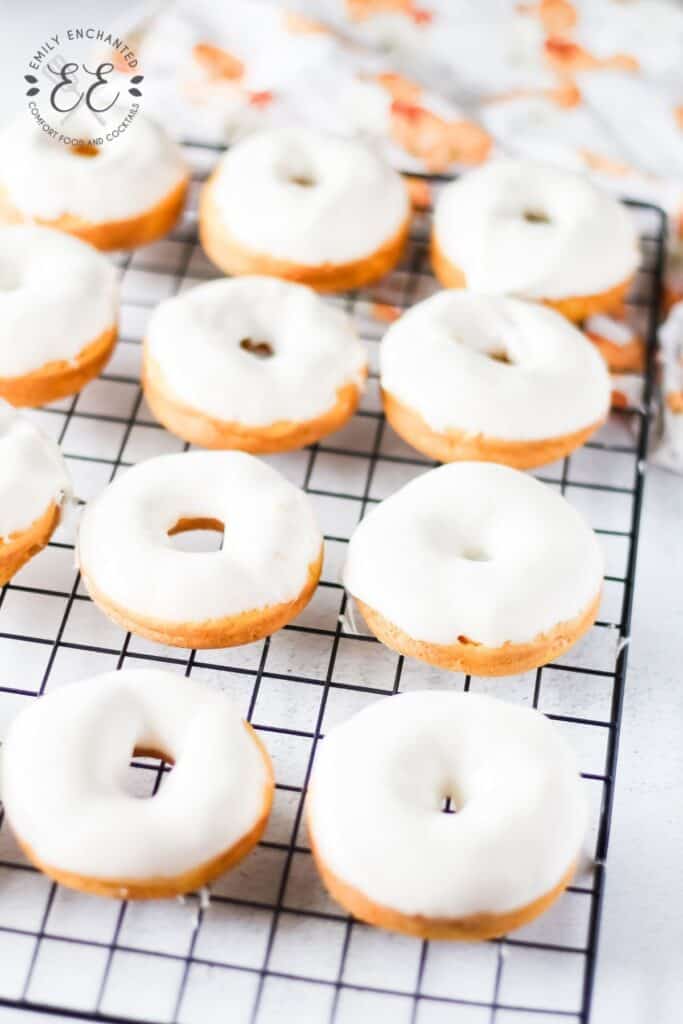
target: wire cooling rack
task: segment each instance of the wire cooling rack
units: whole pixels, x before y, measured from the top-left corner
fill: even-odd
[[[151,1021],[196,1024],[287,1021],[488,1024],[589,1021],[626,666],[653,373],[653,357],[664,248],[665,216],[652,205],[629,203],[642,235],[643,265],[631,300],[648,342],[648,363],[638,407],[615,414],[594,440],[578,452],[536,474],[578,506],[601,537],[608,565],[599,623],[556,664],[509,678],[485,679],[453,674],[402,658],[351,625],[339,572],[348,538],[364,511],[430,466],[384,424],[374,372],[360,410],[343,430],[305,450],[267,459],[310,494],[327,538],[323,579],[311,603],[295,622],[262,643],[227,650],[186,652],[153,644],[124,632],[105,618],[88,599],[73,565],[74,522],[67,518],[48,548],[22,570],[0,594],[0,739],[11,717],[36,696],[76,679],[115,668],[162,665],[225,690],[259,731],[273,756],[278,790],[265,839],[246,860],[205,892],[177,901],[138,904],[96,899],[56,886],[25,862],[5,823],[0,824],[0,1007],[39,1011],[32,1020],[59,1013],[90,1021]],[[302,815],[305,789],[317,745],[328,728],[381,696],[428,687],[466,689],[537,707],[554,719],[577,751],[591,798],[592,824],[583,869],[549,913],[505,939],[478,944],[430,942],[384,933],[350,920],[326,895],[314,869]],[[191,202],[182,226],[168,239],[120,259],[123,304],[120,342],[107,371],[79,395],[29,414],[63,446],[79,497],[89,499],[129,464],[186,446],[154,422],[139,387],[140,344],[147,318],[158,301],[216,275],[196,242],[196,191],[217,153],[197,145],[187,150],[196,169]],[[411,244],[401,266],[377,287],[337,299],[357,320],[376,368],[377,344],[391,315],[437,290],[427,262],[427,214],[415,223]],[[155,793],[169,767],[141,758],[131,765],[131,788],[142,796]]]

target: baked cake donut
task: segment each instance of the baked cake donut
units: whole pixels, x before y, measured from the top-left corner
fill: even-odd
[[[305,446],[340,428],[355,411],[367,372],[367,356],[349,317],[303,286],[263,276],[209,282],[159,304],[149,323],[144,347],[143,376],[145,395],[152,412],[165,427],[187,441],[209,448],[236,448],[254,453],[275,452]]]
[[[99,147],[87,143],[68,145],[49,137],[22,114],[0,133],[0,151],[3,155],[0,171],[0,223],[34,222],[75,235],[102,250],[129,249],[152,242],[169,232],[182,213],[189,177],[179,148],[156,123],[138,114],[121,135]],[[76,137],[78,130],[75,124],[70,129]],[[90,133],[86,126],[84,133],[86,139]]]
[[[57,444],[44,434],[28,419],[18,413],[4,401],[0,400],[0,585],[4,585],[23,565],[46,545],[60,520],[63,502],[71,493],[71,485],[62,454]]]
[[[646,348],[644,340],[622,319],[599,314],[589,317],[583,324],[583,329],[588,337],[594,344],[604,359],[610,371],[617,373],[639,373],[644,370],[646,359]]]
[[[380,278],[397,264],[408,235],[410,208],[408,190],[400,175],[363,143],[316,133],[302,128],[257,133],[236,144],[222,159],[201,193],[199,226],[201,243],[210,259],[227,274],[266,274],[310,285],[320,291],[337,291],[355,288]]]
[[[594,623],[600,600],[603,572],[603,557],[596,536],[574,507],[546,484],[507,466],[484,462],[456,462],[424,473],[370,511],[356,528],[350,540],[344,572],[344,586],[355,599],[371,631],[391,649],[438,666],[475,675],[510,675],[546,664],[565,652]]]
[[[404,440],[433,459],[444,462],[464,459],[494,461],[525,470],[563,457],[584,443],[606,419],[610,408],[610,379],[602,357],[580,331],[555,311],[538,304],[505,297],[483,295],[464,290],[443,291],[414,306],[389,328],[381,344],[380,355],[382,398],[387,419]]]
[[[636,229],[624,206],[580,175],[548,165],[513,159],[499,159],[464,175],[444,188],[436,203],[432,237],[432,262],[436,275],[445,287],[468,287],[476,291],[511,295],[547,303],[573,321],[620,307],[640,261]]]
[[[267,824],[275,785],[269,755],[249,724],[243,721],[225,694],[177,673],[155,670],[126,670],[108,673],[62,687],[30,703],[11,724],[3,751],[3,803],[13,832],[29,860],[58,883],[89,893],[117,898],[142,899],[170,897],[198,889],[239,862],[257,842]],[[157,794],[146,800],[130,792],[126,786],[127,769],[133,755],[159,757],[174,765]]]
[[[116,340],[118,312],[118,286],[116,269],[107,258],[77,238],[32,225],[0,226],[0,395],[15,405],[32,406],[44,404],[78,391],[101,371],[111,355]]]
[[[587,801],[574,754],[556,726],[538,711],[471,693],[424,691],[383,698],[328,732],[317,752],[308,795],[308,826],[315,861],[329,893],[352,915],[374,925],[426,939],[482,940],[502,935],[525,924],[547,910],[572,879],[587,827]]]
[[[217,648],[249,643],[276,631],[298,614],[311,598],[321,573],[322,537],[307,496],[264,462],[242,452],[194,452],[161,455],[134,466],[112,482],[85,509],[79,529],[77,556],[84,582],[92,599],[109,617],[129,631],[165,644],[190,648]],[[221,550],[191,554],[173,547],[171,535],[196,529],[226,530]]]

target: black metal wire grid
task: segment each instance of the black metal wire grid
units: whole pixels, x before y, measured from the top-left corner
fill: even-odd
[[[588,637],[554,665],[507,679],[482,679],[451,674],[399,657],[352,625],[338,574],[348,536],[365,510],[432,464],[402,443],[383,421],[374,372],[362,407],[347,427],[315,446],[268,460],[310,493],[325,531],[326,555],[322,581],[308,610],[279,634],[246,648],[188,653],[142,641],[110,624],[89,601],[73,563],[73,523],[66,523],[46,549],[0,593],[0,730],[24,703],[64,682],[109,669],[160,665],[228,691],[267,743],[275,762],[277,785],[274,811],[264,840],[240,867],[216,883],[210,892],[175,902],[140,904],[101,900],[59,888],[31,867],[17,848],[0,811],[0,1006],[92,1021],[229,1022],[317,1021],[520,1024],[524,1021],[588,1022],[593,991],[627,656],[654,369],[654,347],[664,254],[665,216],[653,205],[630,203],[642,226],[643,264],[631,301],[640,313],[648,342],[648,360],[639,407],[618,413],[584,450],[536,474],[582,508],[605,545],[608,567],[600,619]],[[427,942],[386,934],[351,920],[325,894],[314,870],[301,812],[317,744],[331,725],[381,696],[424,687],[465,688],[538,707],[556,721],[577,749],[595,810],[586,865],[550,913],[505,939],[474,945]],[[192,204],[182,226],[166,241],[120,258],[123,302],[121,340],[106,372],[77,396],[31,414],[63,447],[80,497],[88,498],[131,462],[187,447],[160,428],[147,409],[139,386],[139,355],[146,317],[158,300],[216,275],[196,244],[196,188],[216,154],[208,147],[193,146],[189,152],[197,167]],[[376,367],[377,343],[390,316],[437,289],[427,264],[427,214],[416,222],[407,256],[386,282],[339,300],[359,323]],[[169,767],[139,758],[132,764],[131,785],[141,796],[155,793]]]

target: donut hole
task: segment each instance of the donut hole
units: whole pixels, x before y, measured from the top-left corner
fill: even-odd
[[[123,780],[123,787],[128,795],[136,799],[151,799],[156,796],[165,778],[171,772],[176,760],[166,751],[158,749],[136,745],[133,751],[128,771]]]
[[[482,547],[475,545],[471,545],[461,551],[459,556],[462,560],[477,562],[487,562],[491,560],[490,556]]]
[[[482,358],[509,365],[515,365],[515,360],[504,343],[497,337],[493,336],[488,332],[474,332],[457,324],[447,324],[446,330],[451,341],[458,345],[472,350]]]
[[[524,210],[522,215],[524,220],[528,223],[533,224],[548,224],[551,222],[551,218],[540,208],[529,208]]]
[[[303,188],[313,188],[317,183],[311,174],[300,174],[290,175],[288,179],[290,183]]]
[[[221,550],[223,544],[225,527],[223,522],[217,519],[209,517],[190,517],[181,519],[167,531],[168,536],[173,539],[172,545],[175,550],[190,553],[200,553]]]
[[[290,154],[288,159],[282,161],[276,169],[276,173],[284,183],[302,189],[312,189],[319,183],[317,177],[309,161],[304,154],[299,153],[295,155]]]
[[[79,143],[71,148],[71,153],[79,157],[90,158],[98,156],[100,151],[98,147],[89,143]]]
[[[257,341],[248,337],[241,340],[239,343],[240,348],[257,358],[262,359],[266,359],[271,357],[275,354],[272,346],[269,342],[263,341]]]
[[[511,357],[509,352],[502,350],[495,350],[487,353],[488,357],[494,361],[508,365],[515,365],[514,361]]]
[[[446,795],[442,797],[441,812],[445,814],[456,814],[458,809],[454,797],[451,795]]]

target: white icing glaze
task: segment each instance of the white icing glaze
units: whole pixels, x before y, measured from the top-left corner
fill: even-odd
[[[304,265],[339,264],[368,257],[397,234],[410,213],[407,191],[400,175],[364,144],[303,129],[260,132],[238,143],[223,157],[213,181],[213,195],[226,230],[238,242],[253,251]],[[295,178],[313,181],[311,185],[296,184]]]
[[[305,421],[323,414],[335,406],[338,390],[350,383],[361,389],[368,360],[349,316],[320,299],[311,288],[266,277],[244,277],[207,283],[160,304],[149,322],[146,340],[149,355],[158,364],[165,384],[178,399],[212,417],[254,426],[266,426],[279,421]],[[244,339],[271,344],[273,356],[263,359],[239,346]]]
[[[585,330],[621,347],[626,346],[633,342],[636,336],[632,328],[626,323],[606,315],[593,315],[585,320],[584,325]]]
[[[0,228],[0,377],[16,377],[32,372],[53,361],[73,361],[80,352],[104,332],[116,326],[118,310],[117,270],[109,260],[91,246],[69,235],[39,226],[17,225]]]
[[[71,484],[62,454],[57,444],[48,437],[26,417],[17,412],[12,406],[0,399],[0,540],[6,540],[13,534],[27,528],[47,510],[51,503],[61,504],[64,497],[71,494]]]
[[[466,290],[443,291],[413,307],[389,328],[382,342],[380,359],[382,388],[417,412],[436,431],[458,430],[505,440],[540,440],[574,432],[606,418],[611,397],[608,370],[594,346],[560,314],[536,304],[497,296],[480,295]],[[503,362],[493,356],[506,356],[511,362]]]
[[[114,603],[134,613],[166,622],[197,623],[294,600],[306,586],[308,568],[319,556],[323,540],[307,496],[266,463],[242,452],[195,451],[157,456],[124,472],[87,506],[81,521],[78,543],[78,563],[97,590]],[[225,524],[222,550],[190,553],[175,549],[167,533],[181,518],[214,518]]]
[[[618,285],[634,273],[640,260],[634,224],[622,204],[581,176],[543,164],[520,160],[500,159],[464,175],[444,188],[437,201],[434,223],[435,238],[447,259],[465,273],[468,286],[477,291],[512,294],[522,297],[555,299],[596,294]],[[525,217],[525,213],[546,215],[549,222],[529,222]]]
[[[506,642],[525,643],[584,612],[601,590],[603,558],[596,536],[577,511],[559,493],[532,477],[505,466],[491,463],[457,462],[426,472],[374,508],[359,524],[350,540],[343,582],[350,593],[387,618],[415,640],[452,645],[461,634],[476,642],[497,648]]]
[[[26,114],[22,113],[0,133],[0,151],[4,155],[0,172],[0,188],[7,190],[9,201],[28,218],[32,217],[53,220],[70,213],[92,224],[132,218],[146,212],[160,201],[186,178],[188,173],[179,148],[156,123],[139,114],[119,137],[102,145],[96,157],[79,156],[67,145],[42,133]],[[69,133],[78,138],[78,124],[69,122]],[[91,127],[83,133],[87,140],[93,133]]]
[[[330,871],[374,902],[405,914],[458,919],[479,913],[503,913],[522,907],[551,891],[577,860],[587,823],[587,803],[574,754],[555,726],[539,712],[473,693],[426,691],[382,698],[327,734],[316,756],[309,797],[309,823],[318,853]],[[448,795],[456,808],[456,814],[440,813]]]
[[[3,751],[3,801],[12,827],[40,860],[54,869],[111,880],[140,880],[179,875],[225,852],[256,824],[264,809],[269,780],[263,756],[226,695],[190,678],[161,670],[125,670],[101,675],[62,687],[30,703],[11,724]],[[129,763],[135,748],[160,751],[176,761],[156,796],[144,800],[128,792],[126,781]]]

